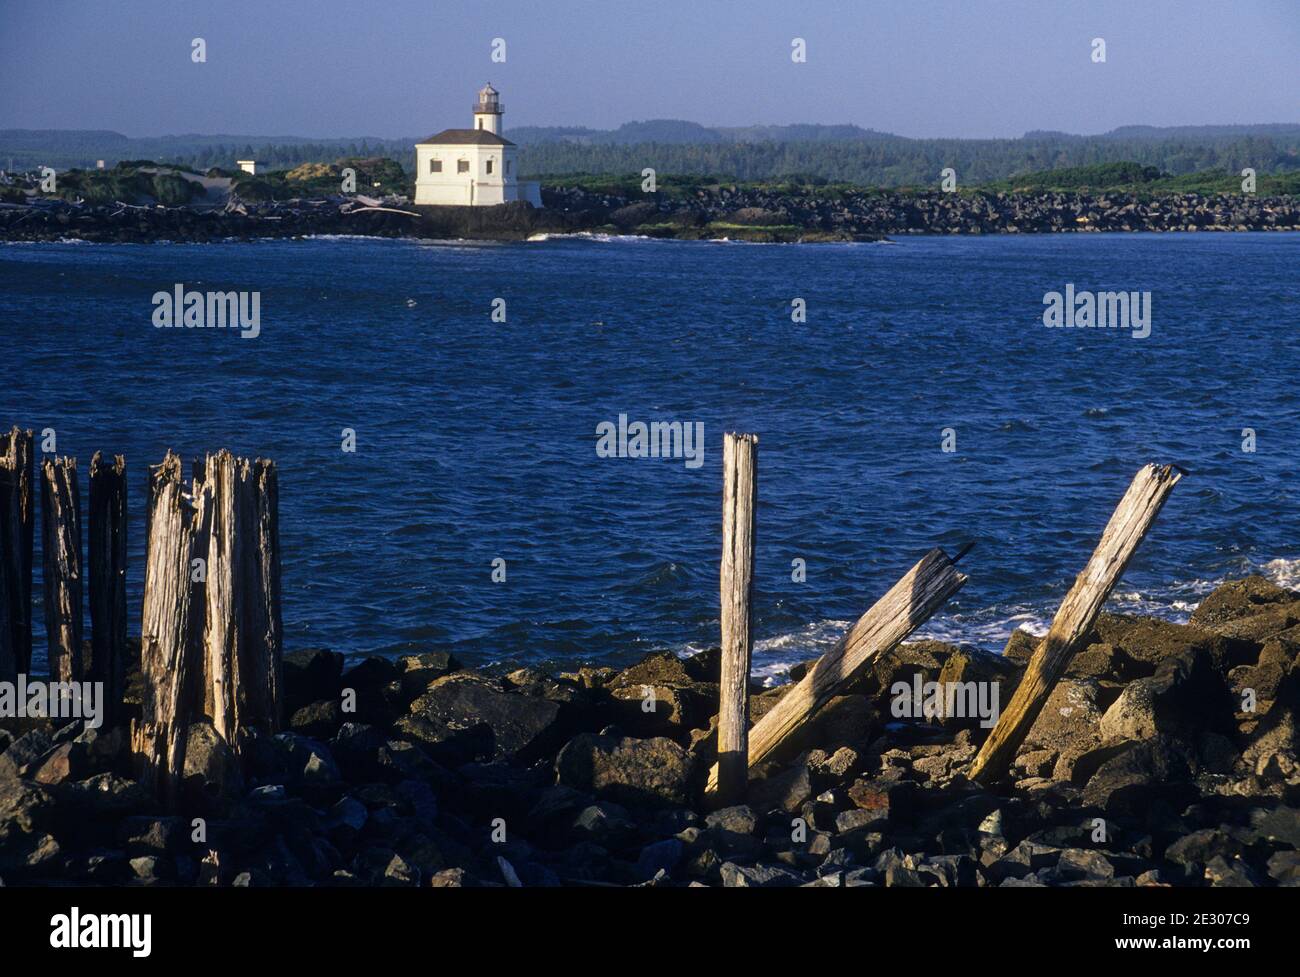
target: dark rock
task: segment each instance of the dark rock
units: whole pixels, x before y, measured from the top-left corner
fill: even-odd
[[[611,802],[601,801],[587,806],[578,812],[570,824],[570,838],[599,845],[606,849],[619,849],[631,843],[636,836],[636,827],[625,809]]]
[[[790,814],[798,812],[803,804],[812,796],[813,790],[810,768],[807,762],[797,762],[789,767],[749,783],[748,796],[752,805],[760,811],[780,810]]]
[[[120,817],[141,812],[156,802],[147,790],[135,781],[110,773],[100,773],[80,782],[57,785],[57,794],[60,804],[67,804],[71,810],[77,810],[82,816],[105,818]]]
[[[30,771],[53,747],[52,737],[48,728],[37,727],[17,737],[0,756],[0,780],[28,775]]]
[[[329,739],[336,733],[343,720],[343,715],[338,700],[322,700],[307,705],[294,712],[289,722],[290,729],[303,735],[319,739]]]
[[[684,750],[666,737],[642,740],[581,733],[565,746],[554,762],[559,782],[573,788],[598,794],[621,803],[655,805],[684,805],[691,771],[691,760]]]
[[[1142,813],[1145,807],[1156,797],[1165,797],[1172,803],[1188,799],[1196,793],[1195,787],[1187,783],[1192,771],[1185,750],[1176,742],[1158,734],[1153,738],[1127,744],[1124,749],[1105,761],[1088,780],[1083,795],[1084,803],[1112,814]]]
[[[344,659],[344,655],[324,650],[313,649],[296,651],[285,655],[283,661],[286,712],[291,715],[306,705],[323,700],[339,700]]]
[[[1018,628],[1012,632],[1002,653],[1004,657],[1013,661],[1027,664],[1037,649],[1042,639],[1031,634],[1027,631]]]
[[[760,865],[744,866],[728,861],[721,865],[719,871],[723,885],[727,887],[789,887],[802,885],[807,879],[801,875],[787,868],[769,865]]]
[[[1240,858],[1229,860],[1221,856],[1215,856],[1205,866],[1204,877],[1207,883],[1214,887],[1258,887],[1261,881],[1257,872]]]
[[[491,748],[484,750],[483,758],[526,762],[544,755],[562,741],[564,730],[560,722],[560,706],[545,699],[499,691],[487,683],[473,678],[460,679],[461,673],[454,673],[437,681],[410,706],[412,714],[451,731],[475,731],[475,735],[482,735],[481,728],[486,727],[491,733]]]
[[[132,856],[152,855],[161,856],[179,852],[188,841],[185,823],[178,817],[128,817],[121,822],[118,828],[118,835],[127,855]]]
[[[985,867],[985,874],[994,884],[1000,884],[1009,879],[1021,879],[1045,868],[1053,868],[1061,856],[1061,849],[1026,840],[1021,842],[1009,852]]]
[[[195,810],[206,811],[218,810],[229,800],[243,793],[244,784],[239,761],[224,739],[208,721],[201,720],[191,724],[188,729],[183,771],[183,789],[187,801]]]
[[[1232,698],[1212,660],[1210,651],[1196,646],[1160,660],[1153,675],[1130,682],[1100,720],[1100,731],[1104,740],[1114,742],[1149,738],[1159,733],[1190,738],[1202,730],[1219,732],[1232,731],[1234,727]]]
[[[761,821],[749,805],[736,805],[710,813],[706,818],[705,823],[713,847],[722,852],[744,854],[756,854],[761,847],[759,836]]]
[[[40,783],[48,785],[59,784],[66,781],[83,779],[91,773],[86,747],[82,744],[74,742],[65,742],[56,746],[41,758],[31,771],[31,778]]]
[[[387,740],[381,732],[373,727],[357,723],[348,722],[343,724],[330,744],[331,751],[344,777],[353,782],[364,782],[384,779],[380,753],[387,745]]]
[[[1115,868],[1103,853],[1093,849],[1070,848],[1061,851],[1058,861],[1051,869],[1051,877],[1053,881],[1066,882],[1087,879],[1099,879],[1106,880],[1115,878]]]
[[[93,728],[88,726],[74,738],[73,743],[84,749],[84,761],[89,772],[96,773],[113,771],[118,772],[128,755],[128,738],[126,728],[122,726]]]
[[[396,662],[400,674],[400,686],[405,700],[413,700],[423,693],[433,681],[460,669],[462,665],[454,656],[446,652],[436,651],[401,657]]]
[[[654,878],[660,871],[671,875],[683,856],[685,847],[681,840],[670,838],[650,844],[642,848],[637,861],[637,874],[645,879]]]
[[[861,680],[861,690],[870,694],[876,693],[892,697],[895,684],[901,682],[911,687],[914,675],[919,675],[923,683],[937,680],[949,656],[960,649],[954,645],[938,641],[924,640],[900,644],[886,654],[878,657],[871,666],[867,677]]]
[[[18,877],[31,874],[38,874],[53,867],[60,853],[59,845],[45,829],[53,822],[56,800],[46,789],[36,784],[11,778],[0,781],[0,875]]]
[[[333,785],[341,779],[340,770],[330,750],[324,743],[296,732],[286,732],[275,735],[274,740],[282,755],[282,768],[285,772],[287,783],[294,786],[309,785]]]
[[[479,758],[492,756],[495,748],[492,728],[483,722],[465,729],[454,728],[413,715],[405,715],[394,724],[394,731],[402,737],[418,745],[435,761],[450,766],[459,766]]]
[[[991,717],[995,722],[998,712],[1010,700],[1020,680],[1022,669],[1014,661],[971,648],[958,648],[949,654],[936,680],[946,689],[965,685],[972,694],[944,698],[945,710],[937,718],[946,727],[955,729],[968,728],[980,728],[988,717],[979,715],[978,705],[986,704],[994,708]],[[951,709],[953,715],[947,715],[950,706],[957,707]],[[996,700],[992,691],[996,686]]]
[[[1280,886],[1293,887],[1300,887],[1300,851],[1278,851],[1271,855],[1267,864],[1268,875]]]
[[[400,680],[401,674],[393,660],[372,655],[345,671],[340,680],[340,697],[344,706],[354,706],[353,711],[344,713],[348,719],[366,724],[386,727],[404,711],[406,704],[402,699]]]
[[[1110,644],[1124,653],[1135,666],[1151,672],[1165,659],[1198,649],[1207,652],[1220,673],[1251,659],[1254,649],[1250,643],[1231,639],[1219,633],[1191,625],[1181,625],[1159,619],[1102,613],[1089,635],[1090,641]]]
[[[1251,575],[1241,580],[1229,581],[1219,586],[1201,602],[1191,616],[1190,623],[1205,628],[1253,615],[1270,605],[1290,603],[1296,600],[1300,595],[1279,586],[1259,575]]]

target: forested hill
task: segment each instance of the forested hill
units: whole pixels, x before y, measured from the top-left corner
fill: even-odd
[[[1300,124],[1160,128],[1134,125],[1091,137],[1039,130],[1014,139],[914,139],[847,125],[711,127],[678,120],[631,122],[615,129],[517,127],[505,133],[522,147],[521,176],[540,177],[577,173],[627,175],[651,166],[657,173],[748,181],[795,179],[891,187],[934,183],[942,169],[952,167],[960,184],[993,183],[1031,172],[1117,162],[1137,162],[1174,175],[1253,168],[1261,175],[1300,170]],[[186,135],[134,138],[110,131],[64,130],[0,130],[0,167],[26,169],[47,164],[59,169],[94,166],[100,158],[110,167],[122,159],[148,159],[180,163],[203,170],[213,166],[232,167],[237,158],[255,157],[267,169],[287,169],[306,162],[328,162],[343,156],[388,156],[411,168],[416,137],[324,139],[235,135]]]

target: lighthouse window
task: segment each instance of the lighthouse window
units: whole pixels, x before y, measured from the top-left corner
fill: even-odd
[[[508,176],[511,171],[511,161],[506,159],[505,168],[505,172]]]
[[[494,162],[491,158],[486,161],[486,174],[491,175],[493,172],[493,168]]]
[[[457,173],[469,173],[469,162],[466,160],[457,160]]]
[[[438,159],[430,159],[430,173],[438,173],[442,172],[442,162]]]

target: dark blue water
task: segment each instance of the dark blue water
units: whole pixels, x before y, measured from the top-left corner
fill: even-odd
[[[12,245],[0,247],[0,327],[4,340],[0,424],[56,429],[59,452],[79,457],[83,481],[94,449],[125,453],[134,479],[131,597],[139,614],[145,469],[172,447],[188,456],[222,447],[279,461],[287,645],[324,646],[354,654],[448,648],[473,661],[626,662],[652,649],[700,647],[717,641],[721,436],[732,428],[760,435],[756,669],[817,654],[929,547],[979,543],[962,562],[971,582],[926,631],[997,648],[1016,625],[1040,630],[1083,563],[1133,473],[1151,459],[1189,468],[1110,603],[1113,608],[1183,617],[1218,579],[1256,569],[1294,583],[1300,570],[1300,509],[1295,488],[1300,425],[1300,350],[1296,338],[1300,236],[1287,234],[910,238],[896,245],[782,246],[566,239],[510,245],[324,240],[208,245]],[[154,329],[150,295],[180,282],[191,288],[261,291],[261,337],[249,341],[227,331]],[[1118,331],[1051,330],[1041,325],[1043,295],[1072,281],[1080,289],[1151,290],[1154,321],[1149,339]],[[595,426],[623,412],[633,420],[703,421],[707,454],[698,470],[677,459],[598,459]],[[807,299],[808,323],[791,323],[793,297]],[[506,299],[508,322],[490,321],[493,298]],[[340,451],[342,428],[356,429],[357,452]],[[943,428],[956,429],[957,452],[941,452]],[[793,559],[807,560],[807,582],[791,582]],[[1256,430],[1258,451],[1242,452],[1242,428]],[[492,582],[492,561],[506,560],[506,582]]]

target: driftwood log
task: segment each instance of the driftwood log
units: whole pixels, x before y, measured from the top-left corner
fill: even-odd
[[[972,764],[970,778],[987,784],[1003,776],[1052,691],[1096,619],[1104,603],[1181,475],[1173,466],[1147,465],[1137,473],[1111,518],[1092,557],[1061,604],[1048,633],[1032,657],[1017,690]]]
[[[757,491],[757,436],[728,433],[724,435],[722,551],[720,577],[721,664],[717,778],[710,785],[714,803],[723,806],[738,803],[746,791],[748,765],[748,694],[752,649],[752,598],[755,540],[755,511]]]
[[[32,430],[23,431],[15,426],[8,434],[0,435],[0,681],[14,681],[18,673],[26,673],[30,670],[32,646],[31,614],[35,511],[33,488],[35,477]]]
[[[836,646],[813,665],[805,676],[749,731],[748,762],[750,768],[764,761],[798,730],[857,673],[880,655],[887,653],[918,627],[963,586],[967,579],[940,548],[930,551],[858,620]],[[711,772],[706,790],[715,789],[718,770],[716,764]]]
[[[115,724],[120,717],[124,691],[127,626],[126,570],[127,562],[127,492],[125,459],[119,454],[107,465],[97,451],[92,459],[89,472],[88,554],[91,642],[90,679],[102,683],[106,723]]]
[[[42,467],[43,590],[50,673],[57,682],[79,682],[85,679],[86,672],[82,645],[83,625],[83,594],[80,502],[75,458],[62,457],[44,460]]]

